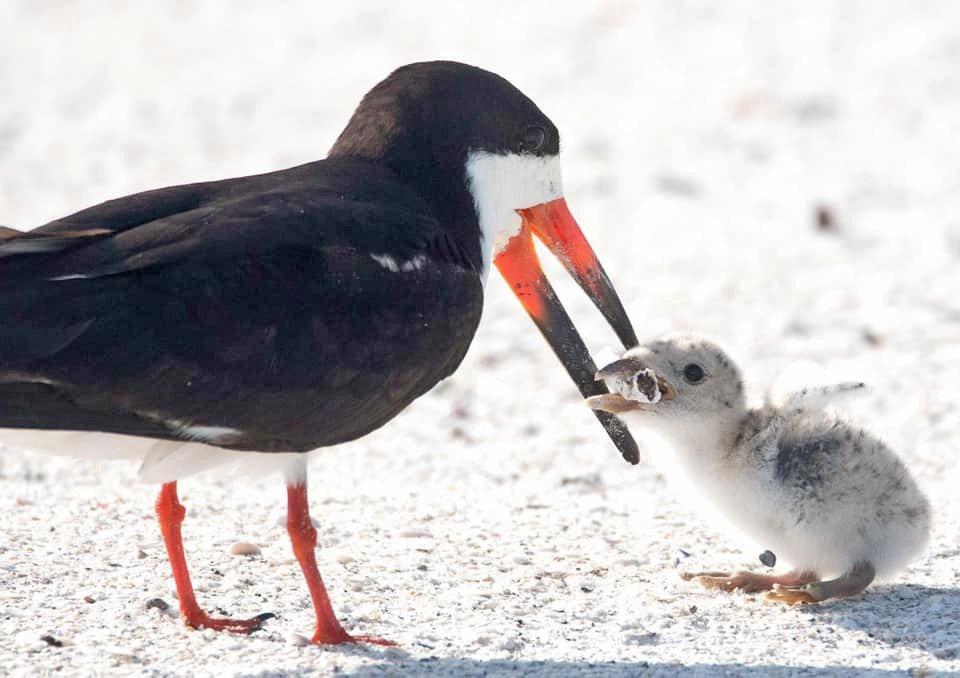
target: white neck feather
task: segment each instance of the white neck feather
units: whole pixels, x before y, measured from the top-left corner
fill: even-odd
[[[563,197],[560,156],[538,156],[513,154],[498,154],[482,151],[469,151],[466,167],[467,182],[477,211],[481,234],[481,245],[484,283],[487,278],[493,259],[521,229],[521,218],[517,211]]]

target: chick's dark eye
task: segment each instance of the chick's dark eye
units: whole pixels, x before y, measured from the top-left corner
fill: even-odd
[[[696,384],[703,380],[705,374],[703,369],[699,364],[691,363],[685,366],[683,370],[683,375],[686,381],[692,384]]]
[[[537,152],[541,150],[545,142],[546,136],[546,132],[544,128],[536,125],[531,125],[523,132],[520,143],[520,150],[528,152]]]

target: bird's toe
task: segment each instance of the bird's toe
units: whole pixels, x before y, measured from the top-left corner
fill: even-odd
[[[226,631],[239,634],[249,634],[262,629],[264,622],[276,616],[272,613],[263,613],[249,619],[213,618],[201,613],[200,615],[185,619],[188,626],[199,629],[211,629],[217,631]]]
[[[779,602],[793,606],[797,605],[812,604],[821,601],[811,593],[806,586],[784,586],[779,584],[765,594],[765,599],[774,602]]]
[[[680,577],[686,581],[696,580],[698,581],[702,578],[709,578],[713,579],[722,578],[727,578],[731,574],[727,572],[713,571],[711,572],[681,572]]]

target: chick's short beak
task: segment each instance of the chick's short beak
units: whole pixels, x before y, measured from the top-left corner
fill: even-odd
[[[644,409],[639,402],[627,399],[618,394],[607,393],[589,397],[585,399],[586,404],[592,409],[596,411],[601,411],[616,414]]]

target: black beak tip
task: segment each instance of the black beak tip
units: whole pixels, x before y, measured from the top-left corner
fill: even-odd
[[[639,449],[635,441],[624,423],[614,415],[607,412],[596,410],[595,414],[606,429],[619,450],[624,460],[633,465],[637,465],[640,460]]]
[[[540,271],[533,286],[540,308],[535,311],[520,297],[527,311],[562,364],[584,398],[607,392],[604,386],[597,383],[598,371],[587,348],[553,289]],[[595,410],[595,415],[601,423],[625,460],[633,465],[639,463],[639,450],[625,424],[610,413]],[[620,305],[617,315],[624,320],[632,336],[632,329]],[[507,280],[513,284],[513,274],[503,273]]]

